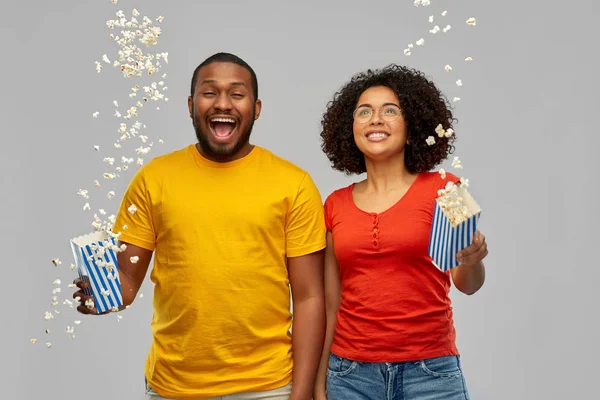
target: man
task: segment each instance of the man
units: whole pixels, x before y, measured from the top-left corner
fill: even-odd
[[[207,59],[194,71],[188,105],[198,142],[183,149],[155,158],[138,171],[128,186],[113,228],[127,248],[118,255],[119,273],[125,306],[132,303],[145,277],[153,252],[154,260],[151,278],[155,285],[152,327],[153,338],[145,369],[147,399],[239,399],[312,400],[312,390],[324,339],[325,317],[323,282],[323,250],[325,246],[325,228],[321,197],[310,176],[300,168],[249,142],[253,125],[261,111],[256,75],[250,66],[233,54],[218,53]],[[81,290],[72,296],[80,296],[82,304],[88,299]],[[82,305],[77,309],[83,313],[95,313]],[[290,314],[290,285],[292,294],[293,320]],[[128,209],[132,204],[138,210],[132,213]]]

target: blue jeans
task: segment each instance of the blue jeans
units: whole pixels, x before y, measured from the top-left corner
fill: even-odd
[[[327,400],[470,400],[458,356],[446,356],[416,361],[384,363],[373,363],[353,361],[331,354],[327,372]]]

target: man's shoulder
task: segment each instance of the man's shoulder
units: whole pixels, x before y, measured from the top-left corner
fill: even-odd
[[[141,167],[146,175],[153,175],[157,174],[162,175],[171,168],[180,168],[182,164],[189,159],[190,144],[185,147],[170,151],[166,153],[154,157]]]
[[[299,179],[303,179],[304,177],[309,176],[309,173],[303,168],[291,161],[283,157],[264,147],[256,146],[261,153],[261,157],[263,161],[265,166],[286,175],[291,178],[295,177]]]

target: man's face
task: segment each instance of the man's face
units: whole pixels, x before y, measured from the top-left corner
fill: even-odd
[[[242,157],[249,153],[251,148],[249,140],[254,122],[259,116],[261,108],[261,101],[254,98],[250,71],[238,64],[223,62],[215,62],[201,68],[198,72],[194,96],[188,98],[188,106],[202,154],[209,159],[222,162],[234,160]]]

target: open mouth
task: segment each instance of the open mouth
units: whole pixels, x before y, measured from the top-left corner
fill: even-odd
[[[237,122],[235,118],[229,117],[214,117],[209,120],[209,127],[216,138],[226,138],[230,136],[237,126]]]

